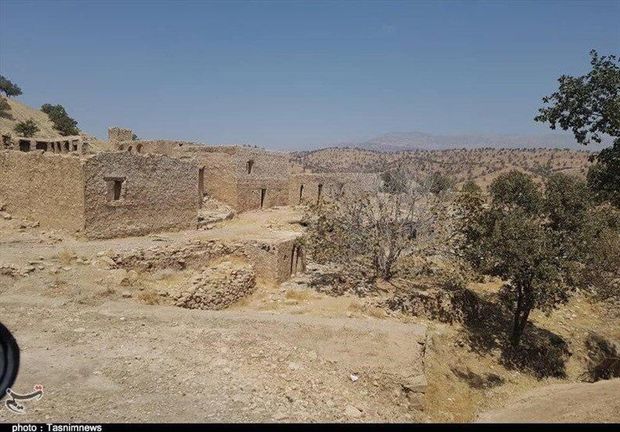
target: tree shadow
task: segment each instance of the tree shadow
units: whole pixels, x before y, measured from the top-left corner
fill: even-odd
[[[499,302],[496,297],[485,298],[465,288],[458,297],[461,310],[465,336],[472,350],[480,354],[484,354],[499,350],[500,354],[500,363],[509,369],[513,369],[533,374],[538,378],[551,377],[566,378],[566,362],[571,355],[568,344],[565,340],[556,334],[533,324],[529,322],[524,332],[520,345],[515,348],[510,344],[510,331],[512,323],[512,313]]]
[[[2,118],[10,120],[14,120],[14,118],[11,113],[12,112],[6,111],[4,111],[0,110],[0,118]]]
[[[467,383],[471,387],[477,389],[489,389],[503,384],[505,381],[503,378],[496,374],[491,373],[483,374],[477,374],[468,369],[464,370],[455,367],[450,369],[455,375]]]

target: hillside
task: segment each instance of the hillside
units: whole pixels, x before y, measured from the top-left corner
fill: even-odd
[[[489,148],[469,149],[405,151],[388,153],[354,148],[329,148],[308,152],[298,152],[293,154],[293,159],[307,169],[319,172],[380,172],[400,166],[416,178],[422,178],[434,172],[439,172],[450,176],[458,182],[472,179],[483,186],[489,184],[499,173],[513,169],[517,169],[527,172],[539,179],[553,172],[562,172],[582,176],[586,174],[591,153],[584,150],[578,151],[566,149],[495,149]]]
[[[11,109],[8,113],[11,118],[0,117],[0,132],[3,134],[8,134],[15,135],[14,128],[17,123],[27,120],[31,118],[35,121],[40,130],[35,135],[35,137],[48,138],[57,137],[59,134],[54,128],[47,114],[39,110],[24,104],[12,98],[8,99],[7,99]]]

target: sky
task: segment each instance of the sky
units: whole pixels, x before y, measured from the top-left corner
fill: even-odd
[[[144,139],[178,139],[218,144],[249,144],[275,149],[313,148],[396,131],[420,131],[437,134],[485,133],[516,134],[549,133],[548,127],[532,121],[542,97],[553,92],[561,74],[585,74],[589,69],[589,50],[596,49],[601,54],[620,54],[620,1],[317,1],[192,1],[116,0],[48,1],[0,0],[0,73],[18,84],[25,93],[18,99],[37,108],[44,103],[61,103],[84,131],[104,139],[109,126],[129,127]]]

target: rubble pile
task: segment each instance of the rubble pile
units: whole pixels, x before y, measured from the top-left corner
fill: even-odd
[[[180,294],[176,299],[175,305],[192,309],[223,309],[227,307],[253,292],[256,286],[255,274],[251,266],[235,264],[227,261],[211,267],[196,276],[192,280],[191,287]]]

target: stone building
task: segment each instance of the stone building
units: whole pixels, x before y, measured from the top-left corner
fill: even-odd
[[[144,155],[116,152],[105,152],[89,155],[58,153],[40,150],[18,151],[5,150],[0,152],[0,199],[12,214],[38,221],[43,227],[64,229],[82,234],[90,238],[108,238],[121,236],[142,235],[154,232],[195,228],[199,203],[197,190],[198,178],[198,169],[195,164],[162,155]]]
[[[66,136],[55,138],[41,138],[13,137],[6,135],[2,135],[2,148],[8,150],[18,150],[24,152],[40,150],[44,152],[59,153],[73,153],[84,154],[90,151],[89,145],[82,136]]]
[[[139,153],[162,154],[183,160],[193,160],[199,167],[199,180],[198,187],[200,195],[208,195],[229,205],[237,211],[242,211],[288,205],[289,199],[290,165],[288,154],[254,148],[239,146],[211,146],[182,141],[162,140],[114,141],[116,151]]]

